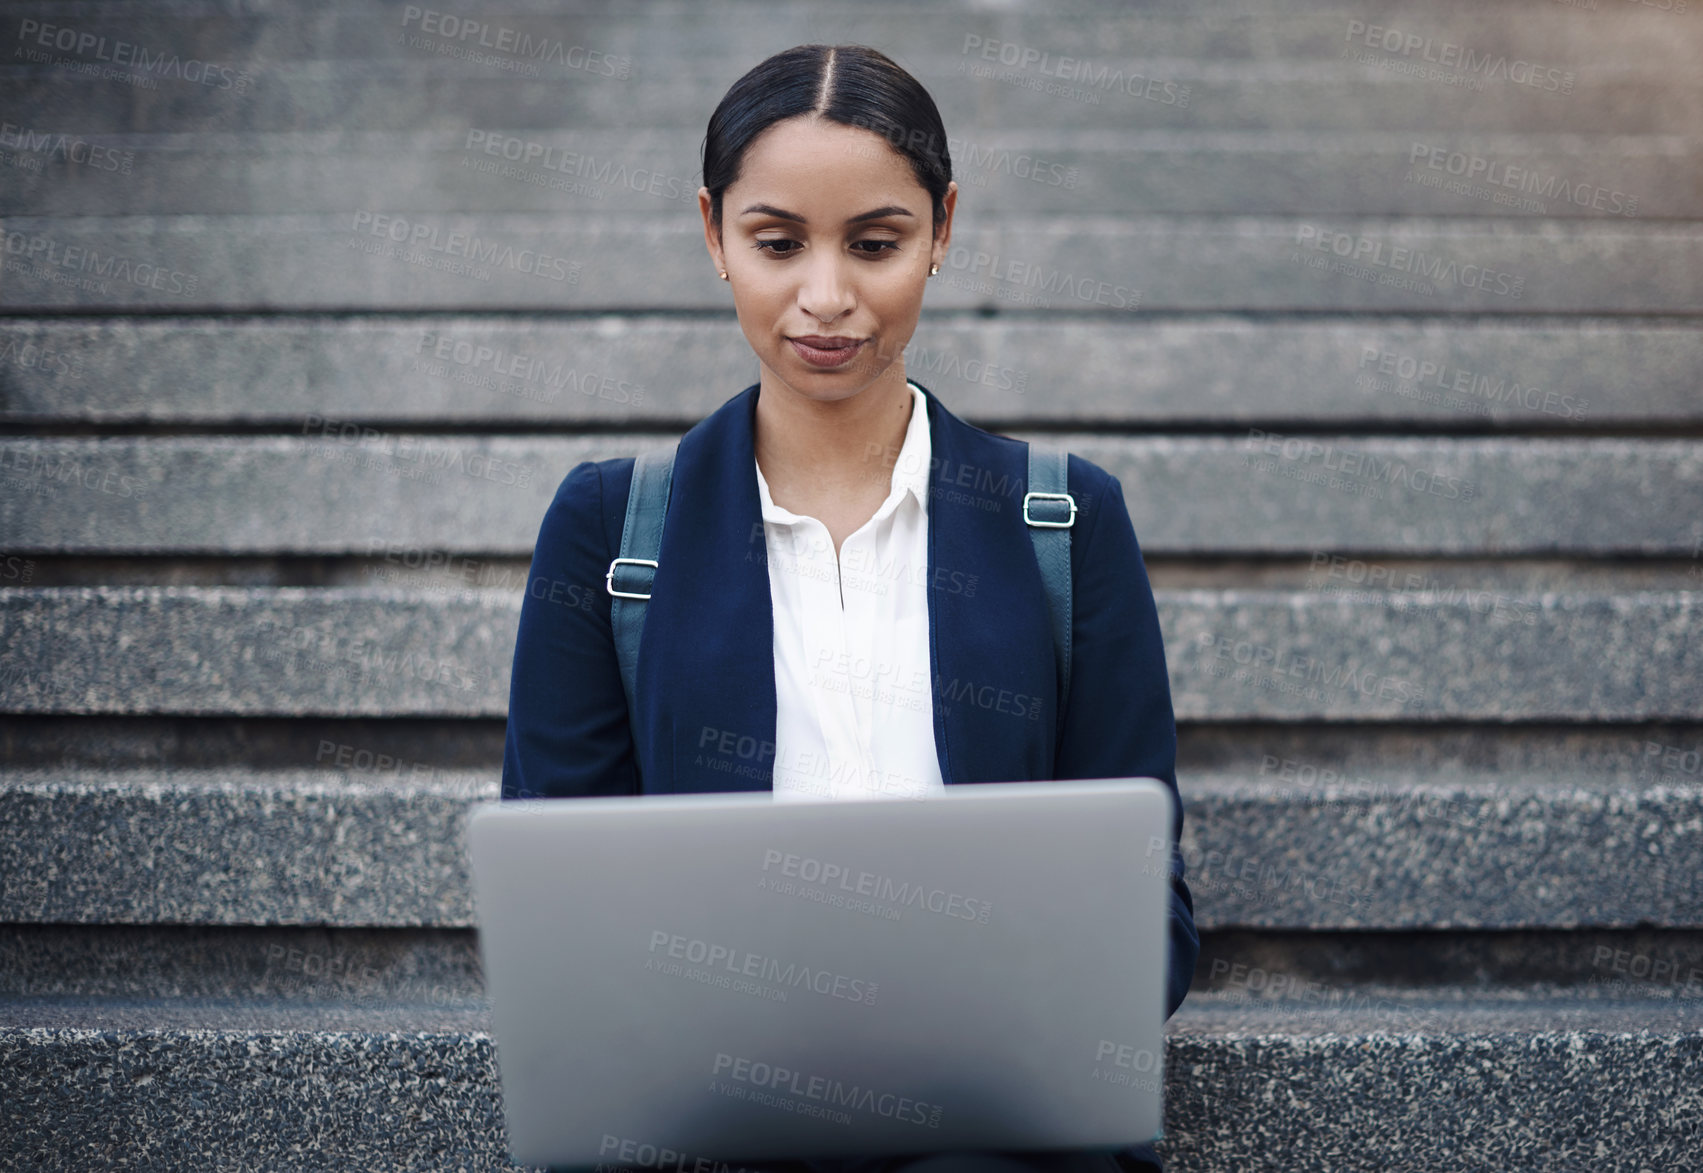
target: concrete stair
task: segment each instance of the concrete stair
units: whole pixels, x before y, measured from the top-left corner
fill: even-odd
[[[510,0],[499,7],[157,0],[126,6],[22,5],[0,33],[0,1168],[510,1169],[461,835],[468,808],[497,794],[513,634],[539,518],[572,465],[667,443],[757,376],[698,236],[697,147],[707,113],[734,77],[772,51],[809,40],[874,43],[919,75],[942,107],[962,196],[954,244],[906,360],[909,372],[974,423],[1066,444],[1119,476],[1156,590],[1178,718],[1185,855],[1204,943],[1194,990],[1168,1028],[1164,1154],[1169,1170],[1703,1170],[1703,64],[1703,18],[1670,2],[1386,0],[1346,7],[1072,0],[1031,8],[953,0],[868,5]],[[477,19],[543,55],[440,53],[445,17]],[[202,82],[112,58],[116,41],[206,64]],[[447,243],[451,232],[481,239],[470,272]]]

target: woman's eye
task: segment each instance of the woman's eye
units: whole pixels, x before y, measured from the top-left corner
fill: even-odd
[[[754,241],[754,246],[757,250],[767,252],[776,257],[782,257],[794,254],[803,247],[799,241],[783,238],[765,238]],[[854,242],[850,248],[868,257],[877,257],[899,249],[899,242],[879,239],[867,239]]]

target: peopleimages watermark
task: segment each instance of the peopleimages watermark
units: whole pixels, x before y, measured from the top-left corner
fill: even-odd
[[[423,783],[452,778],[470,777],[470,771],[455,771],[437,764],[407,759],[386,752],[327,739],[319,739],[314,763],[321,767],[330,767],[358,774],[380,775],[389,780]]]
[[[1489,415],[1492,405],[1519,407],[1572,420],[1585,419],[1589,401],[1581,397],[1521,384],[1517,379],[1488,375],[1444,362],[1363,345],[1355,384],[1369,390],[1391,392],[1400,396],[1476,414]],[[1397,388],[1390,376],[1413,385],[1409,391]]]
[[[62,375],[74,379],[82,375],[81,355],[52,349],[26,339],[21,340],[8,335],[0,345],[0,362],[8,362],[22,369],[40,373]]]
[[[540,62],[616,79],[627,79],[631,71],[631,59],[545,37],[537,37],[515,28],[408,4],[404,9],[401,32],[397,39],[403,46],[535,77],[540,76]]]
[[[918,712],[926,710],[929,704],[929,668],[901,662],[882,660],[844,650],[837,652],[826,646],[818,650],[807,681],[807,686],[830,692],[854,695],[891,709],[905,709]]]
[[[411,264],[489,281],[491,268],[506,269],[518,274],[559,283],[578,284],[582,262],[574,261],[536,249],[515,246],[458,230],[445,231],[437,225],[364,209],[354,212],[348,248],[371,255],[385,255]]]
[[[32,582],[36,568],[35,560],[0,553],[0,582],[14,582],[20,586],[27,586]]]
[[[41,171],[44,163],[57,161],[98,171],[131,174],[134,166],[134,150],[122,150],[92,141],[79,135],[48,131],[23,126],[7,121],[0,121],[0,148],[23,153],[19,156],[0,155],[0,161],[28,170]]]
[[[926,560],[912,560],[890,551],[885,558],[873,547],[837,550],[826,529],[803,530],[778,523],[752,522],[746,562],[766,562],[782,573],[839,582],[842,588],[884,597],[894,585],[907,585],[970,598],[976,596],[981,575],[938,565],[931,569]],[[918,669],[915,682],[903,686],[926,693],[928,685],[928,670]],[[775,543],[777,556],[771,560],[768,528],[772,523],[782,532]]]
[[[1352,601],[1389,603],[1395,600],[1421,599],[1448,605],[1463,603],[1473,612],[1509,622],[1532,626],[1537,624],[1540,607],[1530,602],[1499,592],[1445,583],[1431,575],[1398,569],[1325,551],[1313,551],[1306,588]]]
[[[406,586],[415,595],[441,594],[466,602],[477,602],[485,591],[519,591],[533,599],[588,612],[606,592],[606,583],[579,584],[531,573],[527,567],[512,566],[499,561],[455,556],[442,549],[412,546],[376,538],[368,541],[367,557],[381,559],[382,565],[362,567],[362,577],[372,581]]]
[[[1298,251],[1291,253],[1291,261],[1410,291],[1434,295],[1438,287],[1453,285],[1519,300],[1524,295],[1525,277],[1475,262],[1464,263],[1416,248],[1388,245],[1365,236],[1304,224],[1297,226],[1295,242]]]
[[[1297,655],[1288,649],[1252,640],[1239,640],[1202,631],[1197,642],[1202,648],[1209,649],[1213,658],[1206,669],[1208,675],[1299,696],[1306,700],[1322,701],[1332,693],[1352,692],[1380,701],[1392,701],[1404,705],[1419,705],[1425,701],[1425,688],[1413,682],[1377,671],[1351,660],[1346,663],[1329,664],[1315,656]]]
[[[469,977],[458,981],[453,973],[435,981],[423,976],[409,976],[393,981],[390,966],[376,967],[372,961],[383,958],[363,950],[334,949],[331,953],[273,941],[267,948],[264,974],[272,979],[277,994],[288,997],[316,991],[343,997],[364,992],[389,1002],[414,1002],[442,1006],[463,1004],[476,998],[475,987],[481,964],[476,949],[462,951],[460,959],[468,965]]]
[[[645,970],[678,976],[768,1000],[786,1002],[791,992],[801,989],[823,996],[864,1005],[874,1005],[879,988],[878,983],[757,953],[744,949],[657,929],[650,932]]]
[[[467,132],[462,163],[464,168],[600,200],[607,189],[696,204],[698,182],[690,177],[673,176],[642,167],[630,167],[624,162],[595,156],[494,130],[470,128]]]
[[[119,467],[89,461],[76,452],[55,452],[19,446],[0,448],[0,485],[42,497],[55,495],[61,487],[71,487],[116,498],[142,498],[142,480]]]
[[[1017,43],[967,33],[960,57],[974,57],[1016,69],[1016,73],[1000,74],[991,66],[960,59],[958,72],[988,78],[1091,105],[1100,104],[1102,94],[1118,94],[1187,109],[1190,99],[1190,87],[1082,59],[1053,53]]]
[[[599,1142],[599,1156],[616,1158],[614,1162],[604,1161],[593,1167],[592,1173],[620,1173],[633,1168],[640,1168],[658,1173],[754,1173],[743,1164],[736,1169],[723,1161],[700,1157],[694,1158],[687,1154],[667,1147],[604,1133]]]
[[[1703,747],[1688,748],[1669,745],[1652,740],[1646,740],[1634,746],[1641,751],[1641,765],[1639,777],[1645,781],[1656,780],[1666,784],[1703,782]]]
[[[1328,767],[1272,754],[1263,754],[1258,773],[1261,777],[1276,776],[1280,781],[1293,784],[1297,789],[1280,788],[1275,796],[1282,799],[1299,799],[1303,805],[1324,805],[1330,802],[1391,804],[1398,813],[1413,808],[1421,821],[1446,823],[1462,827],[1477,827],[1482,825],[1478,804],[1459,794],[1447,795],[1406,785],[1378,782]],[[1326,792],[1333,787],[1353,788],[1346,794],[1330,798]]]
[[[1638,197],[1598,185],[1575,183],[1556,175],[1546,175],[1530,168],[1433,144],[1415,142],[1410,145],[1409,168],[1403,180],[1477,198],[1525,211],[1544,213],[1549,209],[1543,200],[1629,217],[1637,215]]]
[[[765,889],[791,892],[791,887],[781,888],[789,880],[815,885],[843,898],[866,898],[900,911],[912,908],[952,918],[984,924],[990,923],[991,903],[938,887],[856,868],[810,856],[769,848],[764,851],[758,886]]]
[[[1672,986],[1676,997],[1703,998],[1703,966],[1689,963],[1676,957],[1658,958],[1648,954],[1604,944],[1595,947],[1592,966],[1600,971],[1606,970],[1621,977],[1606,977],[1601,971],[1591,977],[1589,984],[1606,988],[1611,994],[1636,993],[1647,996],[1651,987]]]
[[[876,796],[898,800],[925,801],[934,796],[928,784],[922,777],[895,770],[884,770],[874,765],[830,753],[784,748],[777,756],[773,774],[773,790],[823,798],[862,797]],[[868,908],[862,910],[885,919],[900,919],[895,909]]]
[[[489,688],[493,673],[483,665],[470,668],[450,659],[436,659],[417,652],[388,649],[369,639],[345,638],[337,634],[263,619],[257,658],[270,663],[286,662],[292,668],[362,685],[379,676],[450,686],[461,692],[474,692]]]
[[[1469,503],[1479,494],[1474,481],[1413,466],[1396,457],[1384,457],[1321,439],[1297,437],[1250,428],[1244,447],[1252,454],[1280,459],[1286,466],[1284,476],[1294,471],[1297,479],[1339,488],[1346,486],[1350,491],[1393,485],[1418,494]],[[1243,465],[1261,471],[1275,471],[1276,461],[1255,461],[1251,455],[1244,458]],[[1375,498],[1383,494],[1364,493]]]
[[[853,115],[852,124],[871,131],[885,139],[893,148],[909,155],[920,155],[926,162],[942,151],[952,160],[952,177],[961,185],[982,186],[999,175],[1046,186],[1073,190],[1083,182],[1079,167],[1048,160],[1027,150],[985,145],[967,137],[951,135],[942,136],[917,127],[906,128],[884,123],[865,115]],[[856,153],[863,157],[882,157],[888,152],[880,144],[859,145]]]
[[[954,350],[921,347],[913,337],[903,352],[907,374],[934,376],[960,379],[965,382],[1021,395],[1027,392],[1029,380],[1029,371],[976,357],[966,358]]]
[[[885,770],[857,758],[785,746],[778,749],[772,741],[705,726],[700,732],[699,751],[691,762],[694,766],[739,777],[765,780],[773,789],[828,797],[875,794],[897,798],[925,800],[931,793],[921,778],[895,770]],[[898,910],[871,906],[858,909],[888,919],[900,919]],[[805,898],[824,898],[826,893],[794,887],[788,879],[785,890]]]
[[[15,258],[40,279],[89,292],[105,293],[107,280],[174,295],[191,296],[198,290],[198,277],[154,262],[138,261],[124,255],[104,252],[92,246],[68,244],[45,235],[6,230],[0,241],[9,268]]]
[[[1101,1039],[1096,1042],[1095,1063],[1089,1078],[1101,1082],[1147,1091],[1160,1091],[1159,1073],[1162,1068],[1162,1056],[1147,1048],[1138,1048],[1130,1044],[1107,1039]]]
[[[432,443],[429,437],[387,432],[350,421],[309,413],[303,420],[301,434],[336,441],[318,452],[322,459],[360,465],[407,479],[423,480],[433,484],[441,483],[444,472],[524,489],[532,483],[535,469],[530,465],[495,457],[460,442]],[[377,458],[385,457],[391,464],[381,464]]]
[[[1028,487],[1023,476],[979,465],[949,460],[931,453],[925,458],[916,453],[906,454],[901,448],[872,441],[865,444],[864,461],[884,468],[890,463],[893,473],[914,474],[926,465],[931,501],[936,497],[990,512],[1001,512],[1005,503],[1020,504]],[[1088,498],[1078,497],[1078,508],[1088,508]]]
[[[1178,845],[1169,839],[1150,835],[1141,874],[1177,879],[1179,858],[1190,888],[1199,896],[1211,892],[1226,893],[1249,905],[1275,901],[1282,893],[1300,891],[1311,901],[1334,903],[1356,909],[1371,897],[1367,889],[1343,877],[1306,871],[1281,863],[1262,863],[1260,858],[1187,844]]]
[[[1079,302],[1120,310],[1140,309],[1142,297],[1141,290],[1090,276],[1082,276],[1036,263],[955,244],[946,253],[946,270],[941,274],[947,284],[983,295],[1041,308],[1051,308],[1054,294],[1063,294]]]
[[[252,87],[254,78],[246,71],[196,58],[185,59],[173,52],[152,50],[147,46],[66,25],[48,24],[28,17],[19,21],[18,36],[21,46],[14,53],[33,63],[67,65],[122,80],[132,80],[119,70],[134,70],[146,75],[147,88],[157,88],[158,79],[177,80],[243,95]],[[54,58],[44,50],[76,55],[71,58]],[[37,48],[27,48],[32,40]]]
[[[1473,89],[1482,89],[1485,82],[1498,79],[1531,88],[1566,95],[1574,91],[1574,72],[1493,53],[1482,54],[1459,44],[1350,19],[1344,39],[1350,43],[1343,55],[1357,63],[1379,65],[1424,78],[1472,84]],[[1362,51],[1361,46],[1383,52],[1384,59]]]
[[[1210,967],[1208,995],[1214,1003],[1284,1004],[1286,1019],[1319,1015],[1334,1019],[1345,1013],[1366,1012],[1402,1015],[1411,1030],[1435,1019],[1447,1012],[1429,1003],[1404,1001],[1302,976],[1214,957]],[[1306,1009],[1298,1012],[1290,1008],[1298,1004]],[[1220,992],[1230,986],[1231,992]]]
[[[423,331],[419,337],[412,371],[486,390],[492,390],[539,402],[553,403],[561,392],[568,388],[585,398],[636,406],[642,404],[648,393],[647,389],[626,379],[593,370],[581,370],[566,360],[555,361],[488,342],[474,342],[445,332]]]
[[[723,1094],[738,1093],[736,1097],[810,1115],[821,1115],[817,1107],[838,1111],[839,1122],[850,1123],[852,1118],[842,1109],[864,1112],[892,1120],[938,1128],[943,1110],[942,1106],[895,1093],[843,1082],[836,1078],[809,1074],[757,1060],[717,1051],[711,1070],[712,1076],[723,1077],[744,1086],[715,1088]],[[803,1103],[779,1100],[777,1092],[799,1098]]]

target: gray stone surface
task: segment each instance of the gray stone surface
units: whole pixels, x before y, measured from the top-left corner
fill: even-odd
[[[952,149],[963,212],[1137,215],[1159,213],[1239,215],[1465,215],[1527,219],[1697,218],[1703,211],[1703,164],[1692,141],[1677,135],[1579,137],[1575,134],[1465,135],[1458,132],[1114,130],[1072,132],[973,128]],[[401,133],[390,131],[108,135],[99,140],[131,169],[71,176],[58,169],[9,175],[8,203],[15,214],[32,216],[323,213],[360,208],[408,208],[417,213],[601,211],[615,208],[663,221],[696,215],[701,129],[666,132],[476,128]],[[1514,167],[1512,186],[1482,182],[1493,162],[1498,180]],[[1454,182],[1476,165],[1474,182]]]
[[[1414,1170],[1441,1168],[1572,1170],[1686,1168],[1697,1153],[1698,1086],[1693,1076],[1703,1052],[1699,1012],[1637,1006],[1618,1011],[1541,1004],[1518,1009],[1413,1010],[1413,1027],[1385,1008],[1348,1022],[1340,1011],[1299,1010],[1288,1024],[1269,1010],[1200,1011],[1211,1025],[1198,1030],[1186,1004],[1168,1041],[1166,1136],[1162,1148],[1169,1170]]]
[[[1618,927],[1703,928],[1703,784],[1440,771],[1425,781],[1365,774],[1327,783],[1289,781],[1276,769],[1263,776],[1188,773],[1181,781],[1186,814],[1182,853],[1202,928],[1250,926],[1289,930]],[[256,772],[228,771],[32,771],[0,776],[0,922],[460,927],[474,923],[463,845],[464,817],[472,803],[497,798],[497,774],[454,775],[416,771],[380,784],[350,769]]]
[[[1165,1158],[1171,1170],[1423,1169],[1439,1165],[1534,1170],[1684,1168],[1695,1148],[1697,1115],[1703,1102],[1693,1071],[1703,1053],[1703,1012],[1657,1004],[1549,1003],[1515,1007],[1462,1007],[1415,1002],[1405,1007],[1226,1006],[1192,998],[1172,1021],[1166,1048]],[[153,1166],[407,1169],[507,1167],[495,1049],[483,1011],[146,1003],[128,1004],[42,1000],[0,1002],[0,1059],[8,1073],[0,1145],[38,1168],[94,1161]]]
[[[555,40],[576,36],[587,44],[653,59],[687,59],[753,52],[753,36],[794,43],[862,34],[936,53],[958,53],[966,29],[1079,58],[1136,60],[1151,56],[1159,45],[1172,57],[1255,60],[1338,60],[1349,14],[1386,27],[1413,13],[1402,0],[1373,0],[1354,6],[1276,6],[1254,11],[1228,0],[1158,0],[1143,7],[1138,21],[1116,0],[1057,0],[1044,12],[1005,8],[996,16],[973,0],[928,3],[826,3],[805,8],[732,2],[653,1],[637,12],[614,9],[596,0],[507,0],[502,11],[517,31]],[[404,16],[338,6],[328,0],[303,0],[287,7],[250,7],[218,22],[189,0],[158,0],[137,11],[102,12],[96,27],[105,33],[172,45],[192,41],[211,57],[275,62],[421,59],[419,51],[396,38]],[[1635,8],[1610,21],[1588,10],[1551,14],[1528,2],[1486,8],[1445,10],[1449,31],[1481,52],[1526,53],[1552,60],[1583,60],[1616,65],[1684,65],[1687,28],[1661,9]]]
[[[1248,61],[1233,54],[1182,57],[1149,40],[1130,52],[1088,51],[1082,69],[1065,66],[1065,79],[1044,72],[1037,54],[1050,53],[1051,68],[1109,28],[1128,45],[1144,37],[1144,21],[1105,21],[1065,39],[1002,26],[1003,18],[948,12],[925,43],[875,35],[871,21],[853,16],[798,25],[725,22],[746,35],[727,53],[691,48],[657,51],[561,29],[545,37],[608,55],[587,69],[542,62],[534,74],[392,46],[393,56],[336,60],[228,60],[233,86],[205,88],[164,77],[139,105],[131,83],[92,86],[73,68],[36,65],[5,98],[25,126],[71,125],[86,132],[405,130],[445,126],[575,128],[674,127],[700,131],[731,82],[762,58],[805,40],[873,41],[891,51],[932,91],[951,136],[972,136],[981,128],[1296,130],[1577,133],[1690,133],[1703,115],[1703,89],[1695,69],[1697,34],[1678,18],[1639,21],[1639,36],[1604,59],[1593,59],[1592,30],[1581,20],[1570,22],[1574,46],[1545,61],[1525,34],[1557,20],[1526,5],[1527,18],[1511,17],[1493,40],[1518,45],[1503,58],[1491,41],[1468,46],[1484,64],[1482,87],[1462,69],[1441,70],[1445,77],[1412,76],[1415,55],[1348,42],[1349,20],[1388,29],[1360,8],[1308,16],[1318,55]],[[1456,21],[1397,5],[1392,27],[1443,42]],[[961,51],[969,34],[1036,53],[1023,69]],[[1244,38],[1269,41],[1295,14],[1246,15]],[[1536,86],[1506,79],[1513,60],[1540,67]],[[393,40],[404,35],[398,20],[374,31]],[[1340,55],[1352,46],[1366,59],[1354,62]],[[241,71],[251,76],[242,93],[234,82]],[[655,25],[628,29],[641,37]],[[1598,29],[1617,23],[1597,16]]]
[[[94,589],[44,593],[25,590],[0,593],[0,672],[5,682],[4,707],[11,711],[236,713],[265,714],[496,716],[504,714],[520,595],[480,590],[466,597],[341,588],[255,592],[225,588]]]
[[[0,1147],[24,1168],[141,1168],[369,1170],[509,1169],[494,1056],[485,1016],[420,1010],[338,1013],[333,1007],[270,1013],[245,1008],[173,1012],[163,1007],[49,1009],[43,1002],[0,1003],[6,1110],[0,1117]]]
[[[1694,424],[1702,420],[1703,330],[1687,319],[1459,320],[1430,318],[1251,319],[1220,316],[1122,321],[994,321],[945,312],[926,314],[905,355],[906,370],[967,419],[994,424],[1227,425],[1456,429],[1500,427],[1571,432],[1609,425]],[[27,423],[264,425],[297,433],[310,416],[391,428],[412,423],[530,426],[689,425],[756,380],[755,362],[731,311],[703,318],[611,314],[592,318],[450,316],[446,317],[14,319],[1,324],[0,421]]]
[[[1703,445],[1691,439],[1421,439],[1308,434],[1250,426],[1234,437],[1144,437],[1072,432],[1047,436],[1119,477],[1141,547],[1149,554],[1427,555],[1635,554],[1690,558],[1703,537]],[[422,549],[529,559],[545,512],[561,480],[578,462],[626,455],[670,443],[678,434],[605,434],[539,438],[436,436],[306,414],[288,437],[0,438],[0,529],[12,554],[331,554],[382,557],[404,584]],[[1339,590],[1366,585],[1343,577],[1329,583],[1326,562],[1318,580]],[[489,582],[469,573],[462,585]]]
[[[484,998],[484,982],[475,933],[472,929],[394,928],[389,929],[171,924],[123,925],[10,924],[0,927],[0,998],[18,1000],[40,998],[216,1000],[221,1002],[380,1003],[453,1008]]]
[[[1279,781],[1251,782],[1243,777],[1194,776],[1184,790],[1188,813],[1182,847],[1197,911],[1204,925],[1293,928],[1503,928],[1657,924],[1703,928],[1703,785],[1594,785],[1577,781],[1525,779],[1499,773],[1475,778],[1437,778],[1426,784],[1375,781],[1305,787]]]
[[[1563,999],[1664,1001],[1681,1007],[1703,1000],[1703,930],[1643,927],[1500,930],[1232,930],[1207,927],[1190,997],[1191,1003],[1224,1007],[1264,1004],[1318,1009],[1330,994],[1334,1005],[1396,1007],[1418,997],[1444,1003],[1497,1005]],[[306,1004],[400,1004],[448,1009],[478,1002],[486,996],[475,929],[456,928],[43,923],[0,926],[0,999],[206,1000]]]
[[[1177,716],[1185,720],[1543,720],[1644,721],[1696,718],[1702,706],[1703,648],[1694,639],[1699,601],[1696,592],[1552,593],[1504,602],[1423,592],[1365,599],[1303,591],[1156,591]],[[0,708],[12,713],[296,715],[503,716],[520,595],[489,590],[434,595],[368,588],[21,588],[0,592]]]
[[[292,771],[196,771],[6,775],[0,782],[0,858],[7,860],[0,886],[0,921],[21,922],[462,926],[472,923],[473,910],[462,823],[472,802],[498,797],[495,776],[410,773],[379,782],[347,770]]]
[[[959,222],[929,303],[939,308],[1122,316],[1169,311],[1485,313],[1696,313],[1703,309],[1703,228],[1684,223],[1523,222],[1409,217],[1394,221],[1323,214],[1298,217],[967,216]],[[701,223],[694,214],[665,223],[627,213],[420,213],[394,206],[328,215],[9,218],[1,308],[164,312],[506,310],[625,311],[637,306],[676,311],[730,308],[732,298],[705,254]]]
[[[1352,993],[1387,1009],[1415,996],[1462,1004],[1500,1005],[1568,999],[1649,1000],[1684,1007],[1703,1001],[1703,931],[1644,928],[1628,929],[1559,929],[1447,932],[1424,928],[1407,931],[1279,931],[1256,929],[1204,931],[1190,1001],[1204,1005],[1320,1005],[1333,992],[1344,1003]],[[41,931],[83,932],[45,927]]]

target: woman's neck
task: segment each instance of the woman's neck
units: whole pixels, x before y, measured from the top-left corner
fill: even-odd
[[[813,400],[791,389],[763,370],[756,413],[755,456],[773,500],[784,509],[826,521],[831,531],[842,530],[848,522],[869,517],[887,496],[894,467],[910,421],[913,400],[902,365],[895,363],[879,380],[851,397],[830,401]]]

